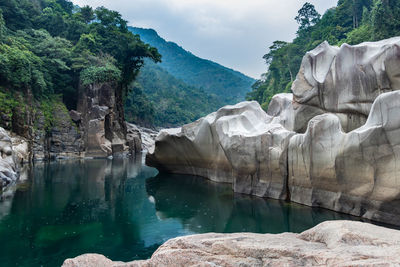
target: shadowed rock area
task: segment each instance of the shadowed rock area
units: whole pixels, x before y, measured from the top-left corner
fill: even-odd
[[[347,221],[328,221],[300,234],[286,233],[274,235],[270,234],[239,233],[233,234],[220,234],[212,233],[181,237],[169,240],[158,249],[149,260],[125,263],[112,261],[101,255],[95,254],[86,254],[72,259],[68,259],[64,262],[63,267],[120,266],[219,266],[379,266],[394,266],[400,264],[400,260],[398,256],[400,252],[400,232],[366,223]]]

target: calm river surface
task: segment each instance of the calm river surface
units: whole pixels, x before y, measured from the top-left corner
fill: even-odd
[[[309,208],[305,206],[241,195],[233,193],[230,185],[213,183],[202,178],[186,176],[158,174],[158,170],[143,165],[141,158],[134,160],[100,160],[66,161],[37,164],[29,172],[27,181],[6,191],[0,202],[0,266],[60,266],[64,259],[86,253],[101,253],[114,260],[126,261],[149,258],[154,251],[165,241],[174,237],[198,233],[215,232],[227,233],[234,232],[278,233],[289,231],[301,232],[325,220],[340,219],[357,219],[352,217],[326,210]]]

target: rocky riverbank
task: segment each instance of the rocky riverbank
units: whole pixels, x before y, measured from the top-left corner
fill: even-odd
[[[158,249],[149,260],[135,261],[126,263],[120,262],[113,262],[102,255],[94,254],[86,254],[72,259],[68,259],[64,262],[63,267],[91,267],[97,266],[112,267],[166,266],[395,266],[400,265],[400,260],[398,256],[400,252],[400,232],[366,223],[349,221],[328,221],[300,234],[286,233],[274,235],[270,234],[239,233],[231,234],[220,234],[212,233],[181,237],[169,240]]]
[[[399,55],[400,37],[373,43],[364,43],[353,46],[345,44],[340,47],[334,47],[325,42],[304,56],[299,73],[292,87],[293,94],[281,94],[274,96],[266,114],[256,102],[245,102],[232,106],[227,106],[195,122],[176,129],[162,130],[157,138],[155,149],[148,154],[146,162],[162,171],[202,176],[218,182],[231,182],[235,192],[288,200],[311,206],[322,207],[378,221],[400,225],[400,219],[400,137],[400,90],[400,59]]]

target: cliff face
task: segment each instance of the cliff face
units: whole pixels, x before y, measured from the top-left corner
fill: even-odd
[[[157,137],[155,150],[147,155],[147,163],[165,171],[203,176],[216,181],[231,182],[236,192],[281,199],[285,198],[306,205],[322,207],[392,224],[400,224],[400,181],[400,153],[400,123],[399,119],[400,107],[400,72],[400,37],[373,43],[366,43],[355,46],[330,47],[326,42],[305,55],[300,71],[292,87],[293,94],[278,94],[272,100],[266,115],[256,103],[246,102],[224,108],[196,122],[178,129],[162,131]]]
[[[133,154],[141,151],[141,138],[139,130],[130,124],[127,130],[127,125],[124,120],[123,102],[117,83],[107,82],[109,83],[93,84],[85,87],[81,87],[77,106],[78,111],[72,110],[68,111],[61,99],[43,103],[34,99],[28,91],[20,105],[15,108],[10,116],[3,114],[0,126],[4,127],[12,133],[12,137],[2,128],[0,128],[0,137],[5,140],[0,142],[0,148],[5,149],[4,156],[0,161],[8,171],[3,178],[4,184],[7,184],[18,177],[18,165],[25,163],[59,158],[90,157],[103,157]]]
[[[92,84],[81,89],[80,98],[78,102],[78,111],[81,115],[81,128],[84,132],[83,138],[85,146],[84,151],[86,156],[95,157],[106,157],[115,154],[124,152],[126,149],[127,138],[126,140],[127,130],[123,115],[122,96],[118,94],[116,89],[118,85],[115,83],[102,83],[100,84]]]

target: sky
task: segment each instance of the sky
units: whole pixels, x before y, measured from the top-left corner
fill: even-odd
[[[276,40],[290,41],[294,38],[298,26],[294,18],[299,10],[306,1],[300,0],[72,0],[73,3],[81,6],[88,5],[94,7],[102,6],[120,12],[130,26],[156,29],[159,35],[168,41],[172,41],[199,57],[211,60],[225,66],[239,71],[249,76],[257,79],[265,72],[267,67],[261,57],[268,52],[268,47]],[[307,0],[314,5],[321,15],[328,9],[336,5],[337,0]]]

